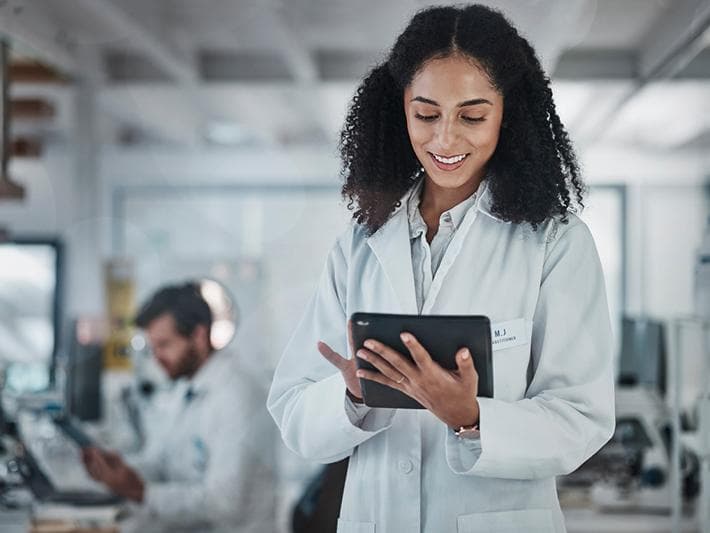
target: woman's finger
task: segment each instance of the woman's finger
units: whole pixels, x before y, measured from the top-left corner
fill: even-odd
[[[429,368],[432,362],[432,358],[428,352],[415,337],[415,336],[407,332],[403,332],[400,337],[412,356],[417,365],[421,369]]]
[[[355,353],[355,349],[352,332],[352,322],[349,318],[347,325],[347,333],[348,341],[350,349],[350,353],[353,354]]]
[[[337,368],[342,371],[346,370],[348,364],[348,360],[344,358],[339,354],[330,348],[330,346],[323,341],[319,341],[317,344],[318,351],[320,352],[322,356]]]
[[[375,367],[381,373],[396,383],[402,383],[406,377],[391,365],[384,359],[378,355],[366,349],[359,349],[356,356],[366,361]]]
[[[407,381],[405,377],[401,382],[394,381],[380,372],[362,369],[357,371],[357,377],[359,378],[368,380],[382,384],[398,390],[405,393]]]
[[[396,370],[401,374],[410,379],[413,377],[417,370],[414,364],[397,351],[378,341],[371,339],[367,339],[364,343],[365,348],[374,353],[380,356],[384,359]]]

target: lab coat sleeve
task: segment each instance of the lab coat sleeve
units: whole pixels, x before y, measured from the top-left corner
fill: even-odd
[[[340,239],[330,252],[316,292],[307,307],[276,369],[267,404],[287,447],[304,458],[324,463],[334,462],[350,455],[356,446],[390,426],[394,411],[386,409],[356,410],[346,408],[346,387],[340,372],[321,356],[317,349],[317,340],[322,340],[344,357],[350,356],[347,338],[346,294],[347,278],[347,263]]]
[[[226,524],[241,531],[269,531],[271,527],[264,512],[263,498],[273,497],[273,486],[268,483],[273,477],[273,454],[267,453],[272,447],[274,432],[267,430],[267,424],[271,424],[263,404],[263,394],[260,399],[261,409],[246,394],[231,392],[220,396],[222,400],[215,403],[217,409],[225,409],[219,414],[211,413],[207,415],[215,418],[214,430],[206,447],[207,468],[201,478],[190,480],[146,483],[142,511],[149,519],[166,526],[172,525],[196,530],[215,524]],[[263,529],[253,529],[260,515],[264,523]]]
[[[532,479],[563,475],[575,470],[611,437],[615,426],[612,341],[604,281],[599,259],[591,234],[586,226],[576,218],[566,226],[561,226],[560,235],[549,246],[544,263],[539,294],[534,316],[531,347],[534,373],[523,400],[512,402],[491,398],[479,398],[480,412],[480,440],[459,439],[450,430],[446,437],[446,456],[449,466],[455,473],[491,477],[515,479]]]
[[[160,481],[164,476],[164,467],[162,461],[162,447],[158,441],[160,439],[155,439],[148,443],[144,449],[139,452],[130,454],[125,457],[126,463],[139,473],[145,481]]]

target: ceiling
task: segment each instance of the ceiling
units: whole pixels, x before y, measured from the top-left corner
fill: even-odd
[[[40,96],[56,105],[57,115],[51,120],[16,121],[12,131],[38,135],[51,142],[71,142],[77,117],[93,97],[101,142],[112,144],[160,144],[179,148],[215,145],[248,146],[333,145],[349,101],[364,72],[382,58],[413,13],[429,3],[412,0],[259,0],[55,0],[48,2],[5,0],[0,3],[0,32],[10,39],[16,61],[39,61],[66,75],[68,83],[14,83],[12,96]],[[503,0],[484,3],[501,9],[531,41],[551,75],[558,110],[574,139],[586,145],[605,143],[637,145],[657,149],[704,149],[710,146],[710,0]]]

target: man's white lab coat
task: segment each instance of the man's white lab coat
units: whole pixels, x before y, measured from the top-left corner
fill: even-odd
[[[142,454],[127,460],[146,480],[144,503],[136,509],[136,514],[123,529],[127,531],[156,532],[163,531],[273,533],[275,498],[274,487],[272,422],[263,406],[265,394],[258,384],[244,375],[232,353],[223,351],[214,353],[190,381],[178,383],[173,391],[162,434],[153,436]]]
[[[493,351],[494,398],[480,398],[480,440],[461,440],[429,411],[371,409],[362,419],[354,419],[341,374],[317,352],[316,343],[320,338],[341,354],[349,354],[345,323],[354,311],[417,314],[406,209],[399,207],[384,226],[368,238],[363,229],[355,223],[339,239],[329,254],[320,283],[278,366],[267,403],[287,446],[305,458],[326,463],[351,456],[338,527],[338,533],[458,532],[565,532],[554,477],[575,470],[611,437],[614,427],[612,343],[603,275],[591,234],[583,222],[571,213],[568,225],[551,220],[534,233],[529,226],[503,222],[491,214],[490,193],[483,182],[475,205],[469,209],[447,249],[423,303],[422,314],[487,314],[493,324],[523,319],[523,344]]]

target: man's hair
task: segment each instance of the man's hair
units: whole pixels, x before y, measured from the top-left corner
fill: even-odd
[[[142,306],[135,319],[135,324],[142,329],[147,328],[151,322],[167,313],[174,318],[176,329],[180,335],[186,337],[190,336],[198,325],[205,325],[209,334],[213,320],[212,313],[207,303],[201,294],[199,284],[191,281],[180,285],[165,286],[152,295]]]

